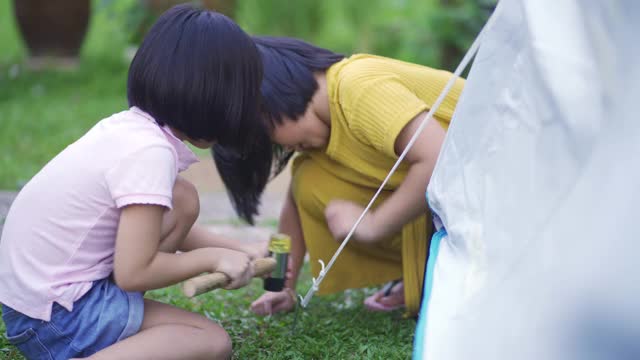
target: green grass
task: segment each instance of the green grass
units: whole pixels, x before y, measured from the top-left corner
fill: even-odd
[[[5,337],[5,327],[4,323],[0,320],[0,359],[23,359],[23,357],[18,353],[17,349],[9,344]],[[2,312],[0,308],[0,315]]]
[[[126,107],[126,80],[127,64],[123,54],[126,36],[117,22],[108,12],[100,11],[92,17],[90,27],[83,50],[80,68],[74,72],[55,71],[29,72],[24,65],[25,52],[15,26],[11,1],[0,1],[0,43],[3,49],[0,53],[0,156],[0,189],[16,189],[30,178],[55,155],[86,132],[95,123],[102,118]]]
[[[294,313],[280,314],[267,317],[258,317],[249,311],[249,304],[262,293],[261,281],[255,280],[247,287],[233,291],[217,290],[192,299],[184,297],[177,286],[150,292],[147,297],[200,313],[217,322],[229,333],[233,341],[234,359],[409,359],[411,355],[415,321],[403,319],[400,312],[388,313],[373,313],[366,310],[362,305],[363,298],[374,290],[351,290],[341,294],[313,298],[307,309],[300,310],[295,333],[291,333]],[[22,359],[13,347],[9,345],[3,335],[0,335],[0,359]],[[310,281],[308,267],[305,267],[300,284],[303,296]],[[4,326],[0,321],[0,331],[4,333]]]
[[[176,287],[150,293],[150,297],[199,312],[220,323],[231,335],[234,345],[234,358],[239,359],[409,359],[411,354],[413,334],[415,326],[415,321],[402,319],[400,312],[389,314],[368,312],[362,305],[363,298],[373,290],[352,290],[341,294],[323,297],[315,297],[307,308],[299,312],[295,333],[291,333],[294,313],[285,314],[268,317],[258,317],[249,312],[249,304],[262,293],[260,280],[255,280],[249,287],[235,291],[218,290],[191,300],[184,298]],[[306,267],[300,288],[302,296],[306,292],[310,279]]]

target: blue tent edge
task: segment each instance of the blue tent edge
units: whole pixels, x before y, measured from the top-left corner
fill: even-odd
[[[425,283],[422,303],[415,334],[414,343],[413,360],[422,359],[423,350],[425,345],[424,337],[426,329],[427,314],[429,301],[433,285],[433,274],[442,238],[447,235],[447,230],[443,227],[435,233],[431,239],[429,255],[425,278]]]

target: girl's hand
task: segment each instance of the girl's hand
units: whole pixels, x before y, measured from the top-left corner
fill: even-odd
[[[251,309],[255,314],[263,316],[270,315],[280,312],[287,312],[292,311],[296,304],[295,291],[289,288],[285,288],[283,291],[277,292],[266,292],[259,298],[251,304]]]
[[[253,241],[249,243],[243,244],[242,243],[241,250],[249,256],[251,260],[254,260],[267,257],[269,253],[268,249],[269,241],[264,241]]]
[[[329,229],[336,240],[342,242],[345,238],[365,208],[353,202],[342,200],[333,200],[327,206],[325,210],[325,215]],[[354,233],[354,239],[363,243],[375,243],[379,238],[376,223],[374,219],[374,213],[370,210],[365,216]]]
[[[225,289],[236,289],[247,285],[251,280],[254,274],[253,265],[249,256],[244,252],[221,248],[211,248],[211,250],[216,252],[216,256],[218,259],[217,264],[213,270],[215,272],[221,272],[227,275],[231,280],[230,284],[225,287]]]

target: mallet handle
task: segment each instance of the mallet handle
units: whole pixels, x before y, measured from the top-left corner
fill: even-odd
[[[215,289],[224,287],[229,284],[231,280],[226,274],[220,272],[216,272],[194,277],[185,281],[182,286],[183,294],[188,297],[193,297]],[[272,258],[261,258],[263,259],[258,259],[253,262],[254,268],[254,277],[260,277],[270,273],[276,268],[276,260]]]

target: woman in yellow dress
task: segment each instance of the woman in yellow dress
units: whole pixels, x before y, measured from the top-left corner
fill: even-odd
[[[264,76],[261,90],[263,114],[257,125],[265,128],[265,138],[247,149],[214,148],[214,158],[237,212],[250,223],[257,212],[260,195],[273,170],[280,171],[294,152],[291,185],[280,216],[279,231],[291,235],[290,271],[285,290],[279,293],[265,293],[252,304],[252,310],[260,315],[293,309],[295,302],[293,295],[299,270],[308,251],[313,275],[317,276],[320,270],[318,259],[328,262],[385,177],[451,76],[449,72],[387,58],[363,54],[346,57],[296,39],[273,37],[254,37],[264,65]],[[404,305],[408,314],[416,314],[419,308],[424,269],[432,226],[424,195],[464,81],[460,78],[431,120],[356,231],[354,236],[323,281],[318,293],[323,294],[383,284],[398,279],[393,287],[380,291],[364,302],[372,310],[391,310]]]

